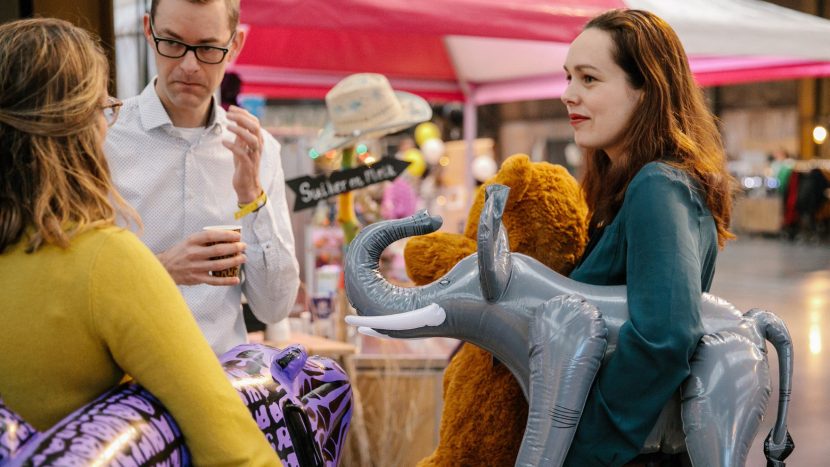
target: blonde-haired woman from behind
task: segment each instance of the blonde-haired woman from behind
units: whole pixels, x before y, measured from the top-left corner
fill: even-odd
[[[0,25],[0,297],[0,394],[8,406],[39,430],[45,430],[116,385],[127,373],[161,400],[179,424],[196,465],[279,465],[279,460],[223,372],[169,275],[149,250],[132,233],[115,226],[116,216],[138,223],[136,216],[113,188],[102,148],[107,129],[115,120],[120,102],[106,94],[108,64],[99,44],[90,34],[64,21],[53,19],[26,19]]]

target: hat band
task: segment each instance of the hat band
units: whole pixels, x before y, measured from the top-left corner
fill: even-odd
[[[397,120],[402,115],[402,109],[399,104],[398,106],[387,106],[372,114],[368,115],[364,113],[358,114],[353,114],[350,119],[349,116],[340,116],[336,121],[332,121],[336,134],[340,136],[350,136],[359,134],[374,129],[381,128],[391,120]]]
[[[350,133],[342,133],[335,131],[334,134],[335,137],[343,138],[347,138],[351,137],[355,138],[365,134],[401,127],[405,128],[411,125],[407,122],[393,122],[393,123],[377,126],[369,128],[363,130],[357,129]]]

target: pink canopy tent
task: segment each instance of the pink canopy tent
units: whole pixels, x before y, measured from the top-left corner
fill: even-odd
[[[607,9],[627,7],[648,9],[663,17],[679,32],[699,82],[706,85],[830,75],[830,21],[759,1],[745,0],[283,0],[242,0],[242,22],[249,27],[247,44],[232,68],[243,78],[243,92],[260,93],[272,98],[321,98],[340,78],[355,72],[377,72],[388,76],[396,88],[408,90],[432,100],[462,100],[476,104],[559,97],[564,86],[562,65],[568,44],[590,18]]]
[[[568,45],[591,17],[611,8],[638,8],[652,11],[668,21],[682,39],[698,82],[704,86],[743,82],[830,75],[830,21],[760,1],[743,0],[241,0],[241,21],[248,29],[247,43],[231,69],[240,75],[245,93],[258,93],[270,98],[320,98],[343,77],[356,72],[384,73],[396,89],[407,90],[433,101],[463,100],[465,106],[464,135],[469,143],[476,137],[476,106],[483,104],[559,97],[565,88],[563,65]],[[473,145],[468,143],[468,163],[473,157]]]

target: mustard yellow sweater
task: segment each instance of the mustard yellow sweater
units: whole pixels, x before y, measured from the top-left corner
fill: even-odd
[[[85,232],[74,239],[68,249],[47,245],[33,254],[26,254],[22,242],[0,256],[0,394],[8,406],[39,430],[46,430],[64,417],[117,384],[126,372],[161,400],[179,424],[196,465],[280,465],[280,461],[227,379],[172,280],[151,252],[132,233],[113,227]]]

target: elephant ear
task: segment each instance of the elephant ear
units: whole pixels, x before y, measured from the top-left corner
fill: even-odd
[[[513,209],[514,205],[524,199],[533,178],[533,166],[527,154],[516,154],[505,159],[496,175],[491,178],[478,188],[473,204],[470,210],[465,228],[465,236],[473,239],[477,238],[479,218],[485,202],[485,191],[487,186],[497,184],[508,186],[510,190],[510,194],[504,209],[507,213]]]
[[[404,249],[404,258],[408,275],[416,285],[423,285],[431,283],[443,276],[462,259],[476,251],[476,241],[462,235],[443,232],[436,232],[426,235],[412,237],[408,240]]]

